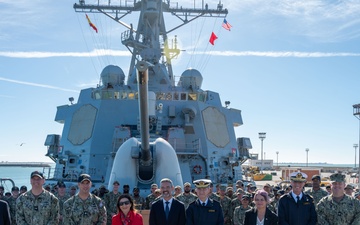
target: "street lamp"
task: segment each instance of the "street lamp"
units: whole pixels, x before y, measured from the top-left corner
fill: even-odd
[[[359,121],[359,145],[357,146],[360,146],[360,104],[357,104],[353,105],[353,114]],[[359,176],[358,180],[359,184],[358,182],[358,187],[360,187],[360,153],[359,154],[359,165],[358,176]],[[359,150],[360,151],[360,147]]]
[[[278,166],[278,159],[279,151],[276,151],[277,157],[277,168]]]
[[[357,158],[356,155],[358,144],[354,144],[353,146],[355,150],[355,161],[354,168],[356,168],[356,162]]]
[[[308,156],[309,148],[306,148],[305,152],[306,150],[306,167],[308,167]]]
[[[263,168],[263,141],[266,137],[266,132],[259,132],[259,137],[261,141],[261,171]]]

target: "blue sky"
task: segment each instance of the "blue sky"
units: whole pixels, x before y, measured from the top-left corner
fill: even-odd
[[[230,107],[242,110],[244,125],[235,129],[238,137],[250,137],[253,145],[252,153],[259,153],[261,144],[257,132],[267,132],[264,142],[265,157],[276,159],[275,151],[279,151],[279,162],[306,162],[305,148],[309,148],[309,162],[322,162],[355,164],[354,144],[359,142],[359,122],[353,115],[352,105],[360,102],[360,79],[358,66],[360,57],[360,1],[335,1],[309,0],[305,1],[275,0],[248,0],[236,1],[224,0],[222,5],[230,10],[226,20],[233,26],[230,32],[221,27],[222,18],[201,18],[171,33],[170,36],[177,35],[182,54],[173,62],[175,75],[179,76],[187,67],[197,68],[204,77],[202,89],[219,92],[222,102],[231,101]],[[89,27],[84,14],[74,12],[72,6],[76,1],[18,0],[0,0],[0,74],[0,102],[1,106],[0,129],[0,161],[51,161],[45,156],[46,150],[44,143],[47,134],[61,134],[62,126],[54,121],[57,106],[68,104],[69,97],[77,99],[80,89],[96,86],[102,69],[109,64],[117,64],[127,73],[130,59],[126,48],[121,45],[120,36],[126,29],[100,14],[88,14],[99,30],[97,34]],[[201,7],[201,1],[184,1],[180,3],[184,7]],[[137,26],[137,13],[124,18],[124,22]],[[181,22],[177,19],[166,17],[168,30]],[[211,31],[218,36],[213,47],[208,42]],[[216,8],[218,0],[208,0],[209,8]],[[121,1],[111,0],[114,5]],[[87,4],[97,2],[88,0]]]

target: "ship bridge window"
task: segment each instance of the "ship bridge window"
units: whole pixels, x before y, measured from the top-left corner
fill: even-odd
[[[185,93],[181,93],[181,100],[187,100],[187,94]]]
[[[127,92],[123,91],[122,90],[120,97],[121,95],[121,99],[126,99],[127,97]]]
[[[206,100],[206,92],[202,93],[201,92],[198,96],[198,101],[205,102]]]
[[[172,100],[172,94],[171,93],[167,93],[166,96],[166,100]]]
[[[94,92],[94,98],[97,99],[101,99],[101,94],[98,92]]]
[[[197,99],[197,94],[195,93],[189,93],[189,97],[188,100],[191,100],[196,101]]]
[[[113,97],[113,91],[103,91],[102,94],[102,99],[112,99]]]
[[[159,100],[165,100],[165,93],[157,93],[156,99]]]
[[[135,93],[130,92],[129,94],[128,92],[128,99],[134,99],[135,97]]]
[[[114,92],[114,97],[115,99],[119,99],[120,93],[118,92]]]

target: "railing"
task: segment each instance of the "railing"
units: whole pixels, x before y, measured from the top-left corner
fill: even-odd
[[[168,141],[171,146],[175,149],[177,154],[180,155],[194,155],[201,154],[202,152],[200,141],[200,139],[198,139],[188,142],[186,142],[182,139],[170,138]]]

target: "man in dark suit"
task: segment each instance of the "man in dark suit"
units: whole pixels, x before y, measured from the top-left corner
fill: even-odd
[[[317,225],[317,216],[316,212],[313,198],[309,195],[303,192],[303,188],[305,184],[307,176],[305,173],[299,172],[295,172],[290,175],[291,179],[292,191],[282,196],[279,201],[278,207],[278,211],[279,225]]]
[[[206,179],[202,179],[194,181],[196,188],[196,192],[198,196],[198,199],[190,204],[186,211],[186,217],[187,225],[224,225],[224,219],[223,212],[221,206],[219,202],[208,197],[212,191],[210,187],[211,181]]]
[[[151,207],[149,221],[149,225],[186,225],[186,220],[185,207],[183,203],[173,198],[172,192],[174,191],[174,187],[172,182],[169,178],[165,178],[160,181],[160,189],[162,193],[162,198],[153,203]]]
[[[7,202],[6,202],[2,200],[0,200],[0,225],[10,225],[11,223],[9,206],[8,206]]]

